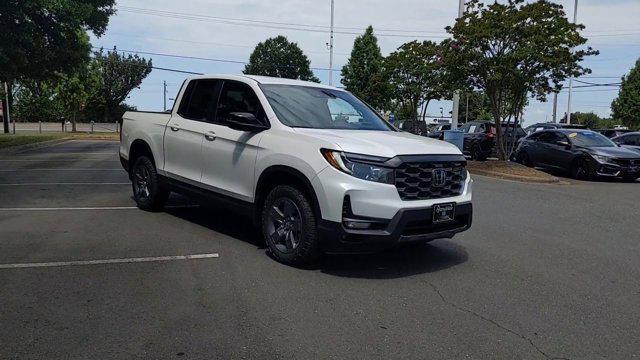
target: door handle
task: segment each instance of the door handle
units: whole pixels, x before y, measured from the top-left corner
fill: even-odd
[[[209,141],[214,141],[216,138],[216,134],[213,132],[209,132],[204,134],[205,139]]]
[[[180,129],[179,124],[174,124],[170,126],[170,129],[175,132],[175,131],[179,131]]]

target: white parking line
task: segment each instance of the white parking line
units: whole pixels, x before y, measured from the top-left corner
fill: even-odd
[[[19,153],[15,156],[24,157],[47,156],[44,158],[51,157],[60,157],[68,155],[118,155],[118,151],[110,152],[75,152],[43,153],[38,153],[36,152],[30,153],[26,151]]]
[[[0,169],[0,172],[14,172],[37,171],[124,171],[124,168],[107,168],[103,169],[87,168],[39,168],[33,169],[28,168],[24,169]]]
[[[42,161],[51,162],[67,162],[88,161],[112,162],[119,162],[119,160],[107,160],[103,158],[101,159],[95,159],[79,158],[77,159],[0,159],[0,162],[44,162]]]
[[[69,261],[59,262],[27,263],[5,264],[0,264],[0,269],[30,268],[43,267],[50,267],[73,266],[85,265],[108,264],[129,263],[154,262],[180,260],[206,259],[211,258],[219,258],[219,253],[209,253],[207,254],[179,255],[174,256],[154,257],[130,258],[112,259],[90,260]]]
[[[66,183],[0,183],[0,186],[43,186],[50,185],[54,186],[67,185],[131,185],[131,182],[118,182],[106,183],[88,182],[82,183],[84,182],[77,182],[75,183],[70,182]]]
[[[139,209],[135,206],[107,206],[105,207],[12,207],[0,208],[0,211],[66,211],[64,210],[73,211],[103,210],[126,210]],[[170,209],[189,208],[195,208],[200,206],[198,205],[169,205],[164,207]]]

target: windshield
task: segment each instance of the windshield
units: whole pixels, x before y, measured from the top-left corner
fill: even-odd
[[[606,137],[596,132],[579,132],[569,133],[568,136],[574,145],[582,147],[614,147],[617,145],[615,143]]]
[[[345,91],[302,86],[282,85],[260,85],[271,106],[281,122],[287,126],[294,127],[325,129],[342,129],[365,130],[394,131],[392,127],[387,123],[374,111],[364,103],[351,94]]]

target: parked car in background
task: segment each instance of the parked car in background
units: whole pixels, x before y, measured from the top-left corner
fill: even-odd
[[[538,131],[553,129],[587,129],[586,125],[578,124],[554,123],[537,123],[524,128],[526,135],[530,135]]]
[[[487,121],[472,121],[462,126],[460,130],[464,132],[464,154],[470,156],[472,160],[483,161],[489,157],[493,157],[497,155],[496,146],[496,128],[494,123]],[[507,148],[512,144],[517,142],[526,135],[523,129],[518,125],[515,129],[515,135],[513,132],[514,128],[514,124],[502,124],[502,132],[505,136]]]
[[[612,141],[621,146],[627,148],[631,149],[640,153],[640,132],[631,132],[612,138]]]
[[[444,131],[451,130],[451,124],[439,124],[434,127],[428,132],[427,136],[431,138],[442,140],[444,139]]]
[[[595,131],[597,131],[605,136],[609,138],[612,138],[620,136],[627,133],[633,132],[633,130],[626,129],[622,128],[615,128],[613,129],[600,129]]]
[[[399,129],[403,131],[411,133],[416,135],[425,136],[428,132],[426,123],[424,121],[408,120],[397,120],[393,125]]]
[[[628,180],[634,180],[640,177],[640,153],[621,147],[601,134],[590,130],[568,129],[556,129],[539,131],[523,139],[514,153],[512,159],[524,165],[545,168],[565,172],[577,179],[590,179],[597,176],[622,178]]]

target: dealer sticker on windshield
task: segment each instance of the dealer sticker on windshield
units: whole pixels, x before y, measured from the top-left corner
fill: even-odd
[[[455,216],[455,203],[445,203],[443,204],[437,204],[433,206],[433,223],[439,223],[446,222],[454,220]]]

